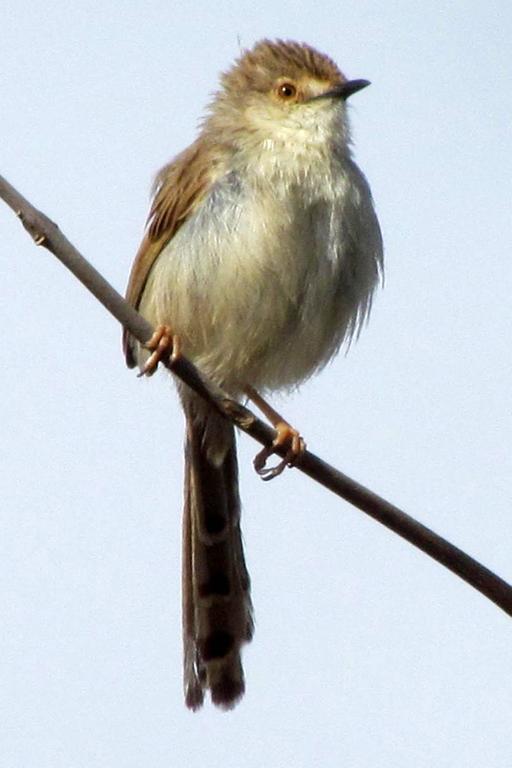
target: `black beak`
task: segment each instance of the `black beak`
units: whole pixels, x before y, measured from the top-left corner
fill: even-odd
[[[340,86],[337,90],[339,96],[345,100],[352,95],[357,92],[370,85],[370,81],[363,79],[354,79],[346,82]]]
[[[312,100],[327,98],[340,98],[345,100],[355,93],[370,85],[370,81],[363,79],[357,79],[353,80],[350,80],[343,83],[330,90],[316,96],[311,99]]]

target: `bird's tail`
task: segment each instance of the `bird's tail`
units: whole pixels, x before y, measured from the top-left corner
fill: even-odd
[[[195,711],[203,704],[205,689],[209,689],[213,703],[225,709],[231,709],[243,695],[245,687],[241,656],[241,646],[252,639],[253,624],[249,577],[245,562],[240,525],[240,507],[235,435],[233,426],[213,411],[191,397],[184,399],[186,419],[185,472],[185,495],[183,529],[183,608],[184,688],[186,705]]]

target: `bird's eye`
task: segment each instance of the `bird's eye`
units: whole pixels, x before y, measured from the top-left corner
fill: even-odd
[[[290,82],[285,82],[278,85],[277,89],[277,93],[280,98],[284,100],[291,100],[296,96],[297,90],[296,86]]]

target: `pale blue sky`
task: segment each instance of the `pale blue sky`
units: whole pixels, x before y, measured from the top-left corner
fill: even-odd
[[[247,695],[235,712],[223,714],[208,706],[194,716],[182,704],[179,577],[182,452],[182,418],[172,388],[163,374],[142,382],[124,368],[118,326],[46,251],[35,249],[11,213],[0,204],[0,320],[4,335],[4,364],[0,379],[0,495],[0,765],[9,768],[165,768],[174,767],[327,768],[508,768],[512,763],[512,619],[427,557],[294,471],[266,485],[250,469],[255,444],[240,438],[243,523],[257,619],[256,637],[245,654]],[[350,77],[368,77],[373,85],[352,99],[355,156],[371,182],[385,238],[387,278],[360,342],[295,396],[277,400],[288,417],[301,428],[311,449],[396,503],[512,582],[511,428],[512,220],[512,7],[509,2],[244,2],[86,2],[4,3],[0,12],[0,172],[55,220],[83,253],[121,290],[140,239],[153,172],[194,138],[198,118],[218,78],[240,50],[263,36],[305,40],[332,56]]]

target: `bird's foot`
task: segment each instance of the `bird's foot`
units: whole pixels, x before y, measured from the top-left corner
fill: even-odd
[[[146,376],[152,376],[158,368],[158,364],[163,360],[168,360],[172,355],[172,360],[178,359],[181,354],[181,348],[180,339],[168,325],[158,325],[152,336],[144,345],[151,353],[138,374],[139,377]]]
[[[264,447],[256,456],[254,460],[254,468],[263,480],[267,481],[276,477],[282,473],[286,467],[293,467],[299,462],[306,449],[306,444],[299,432],[284,420],[280,420],[274,426],[276,430],[277,434],[271,446]],[[278,449],[286,449],[286,453],[284,457],[275,467],[266,467],[266,463],[268,459],[272,454],[276,453]]]

